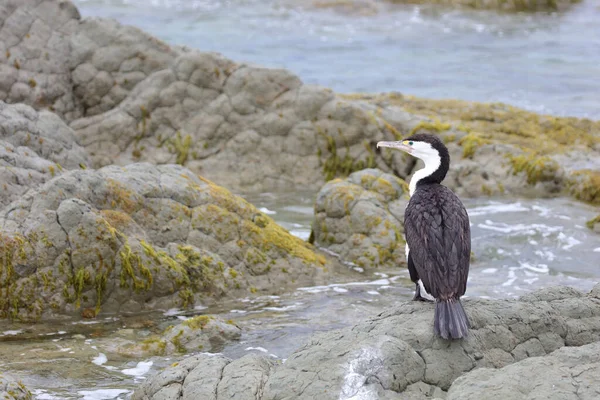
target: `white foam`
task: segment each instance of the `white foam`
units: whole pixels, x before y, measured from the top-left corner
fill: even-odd
[[[341,284],[332,284],[324,286],[320,286],[306,287],[299,288],[296,290],[312,293],[317,293],[330,290],[337,287],[364,286],[382,286],[391,284],[389,279],[378,279],[380,280],[361,282],[353,282]]]
[[[163,316],[175,316],[184,313],[184,311],[180,309],[178,309],[172,308],[174,309],[170,309],[163,313]]]
[[[492,274],[497,272],[499,270],[496,268],[486,268],[481,271],[482,274]]]
[[[277,212],[269,209],[265,207],[261,207],[260,209],[259,207],[259,211],[265,214],[269,215],[273,215],[277,214]]]
[[[107,358],[105,354],[102,353],[98,353],[100,354],[92,360],[92,364],[93,363],[100,366],[106,363],[107,362]]]
[[[21,329],[17,330],[8,330],[3,332],[3,335],[6,336],[14,336],[23,333],[23,330]]]
[[[375,400],[379,398],[376,389],[377,385],[366,385],[367,381],[370,377],[376,376],[379,371],[383,368],[383,362],[380,349],[369,347],[361,349],[359,354],[354,358],[349,360],[344,367],[345,371],[341,390],[338,400]]]
[[[556,259],[556,255],[552,252],[548,250],[536,250],[535,253],[536,255],[549,261],[552,261]]]
[[[306,241],[309,239],[310,235],[310,231],[306,230],[292,230],[291,229],[290,234],[299,238],[304,241]]]
[[[570,236],[566,236],[563,232],[560,232],[558,236],[558,240],[566,244],[562,246],[562,249],[567,250],[568,250],[582,242]]]
[[[372,291],[368,291],[367,293],[373,295],[380,295],[380,293],[376,291],[370,290]]]
[[[512,225],[504,223],[498,222],[494,222],[490,220],[486,220],[483,224],[478,224],[479,228],[490,230],[503,233],[512,233],[516,232],[528,234],[535,234],[541,232],[545,237],[552,233],[561,231],[564,228],[561,226],[550,226],[543,224],[532,224],[528,225],[522,224],[516,224]]]
[[[100,390],[88,391],[78,391],[78,394],[82,396],[82,400],[109,400],[116,399],[120,396],[131,392],[129,390],[119,389],[98,389]]]
[[[600,252],[600,247],[596,248],[592,251],[595,252]]]
[[[33,392],[34,395],[36,400],[61,400],[62,398],[63,397],[58,397],[53,395],[42,389],[35,389]]]
[[[234,309],[229,311],[231,312],[229,313],[235,313],[244,314],[248,312],[245,310],[240,310]]]
[[[496,214],[500,213],[529,211],[530,209],[521,205],[521,203],[510,203],[508,204],[498,203],[496,204],[492,204],[485,206],[478,207],[468,210],[469,216],[475,216]]]
[[[348,290],[344,288],[336,287],[335,287],[332,289],[336,292],[340,293],[344,293],[348,292]]]
[[[268,350],[262,347],[248,347],[244,350],[247,351],[254,351],[252,350],[259,351],[264,353],[268,353]]]
[[[139,377],[144,375],[148,372],[149,372],[151,367],[154,363],[151,361],[143,361],[137,363],[136,367],[122,370],[121,372],[126,375]]]
[[[274,307],[264,307],[263,310],[274,311],[286,311],[292,309],[297,308],[297,305],[288,305],[290,306]]]

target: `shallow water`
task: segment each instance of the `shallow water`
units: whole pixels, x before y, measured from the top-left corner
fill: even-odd
[[[239,62],[250,62],[266,66],[287,68],[299,75],[305,82],[319,84],[343,92],[377,92],[396,91],[430,98],[453,98],[491,102],[499,101],[546,113],[600,118],[600,7],[596,1],[587,0],[564,13],[508,14],[451,10],[434,7],[395,5],[379,1],[376,15],[345,14],[331,10],[297,6],[313,4],[311,0],[75,0],[83,16],[112,17],[126,24],[137,26],[170,43],[186,45],[206,51],[217,51]]]
[[[225,302],[216,307],[191,313],[173,311],[139,316],[135,318],[110,318],[82,323],[19,325],[0,321],[0,370],[9,371],[37,391],[37,399],[106,399],[125,398],[142,381],[153,372],[176,361],[179,357],[153,357],[145,359],[131,359],[106,351],[108,343],[117,337],[142,338],[194,314],[218,314],[227,319],[233,319],[243,330],[242,341],[225,346],[221,352],[234,359],[250,352],[262,352],[282,361],[313,333],[352,325],[388,307],[412,297],[413,288],[406,269],[396,268],[369,273],[349,272],[345,278],[325,286],[301,288],[282,296],[265,296]],[[504,298],[517,296],[537,288],[560,284],[569,285],[587,291],[600,281],[600,235],[591,233],[584,225],[594,214],[593,208],[565,199],[543,200],[480,200],[466,200],[472,224],[474,261],[471,268],[467,293],[468,297]],[[307,237],[310,230],[314,193],[269,193],[245,197],[299,237]]]

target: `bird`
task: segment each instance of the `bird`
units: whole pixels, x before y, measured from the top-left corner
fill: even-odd
[[[410,198],[405,210],[404,226],[406,241],[406,253],[410,278],[416,285],[414,301],[433,301],[426,297],[431,297],[435,300],[434,323],[434,333],[445,340],[466,338],[471,324],[459,299],[465,294],[470,263],[471,247],[471,240],[469,216],[463,204],[457,195],[441,183],[449,170],[450,156],[447,148],[438,136],[418,133],[399,141],[385,141],[377,143],[377,148],[384,147],[403,151],[422,160],[426,166],[414,173],[409,184]]]

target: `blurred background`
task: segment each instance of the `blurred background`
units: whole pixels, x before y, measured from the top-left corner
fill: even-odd
[[[504,102],[541,113],[596,118],[600,117],[600,32],[600,7],[596,1],[584,1],[570,6],[563,1],[565,10],[530,13],[498,12],[492,3],[490,10],[457,9],[424,4],[419,5],[371,0],[257,0],[235,1],[201,0],[75,0],[82,15],[114,18],[125,24],[134,25],[172,44],[184,45],[204,51],[217,51],[238,62],[250,62],[265,66],[286,68],[299,75],[305,83],[319,84],[341,92],[371,92],[397,91],[418,96],[492,102]]]

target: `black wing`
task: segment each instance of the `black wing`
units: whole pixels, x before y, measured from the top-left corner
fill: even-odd
[[[441,185],[435,184],[420,187],[411,198],[405,212],[405,232],[407,243],[410,249],[410,254],[416,270],[426,290],[434,297],[440,299],[447,299],[462,296],[465,292],[470,260],[471,245],[469,219],[465,208],[460,200],[452,191]]]

